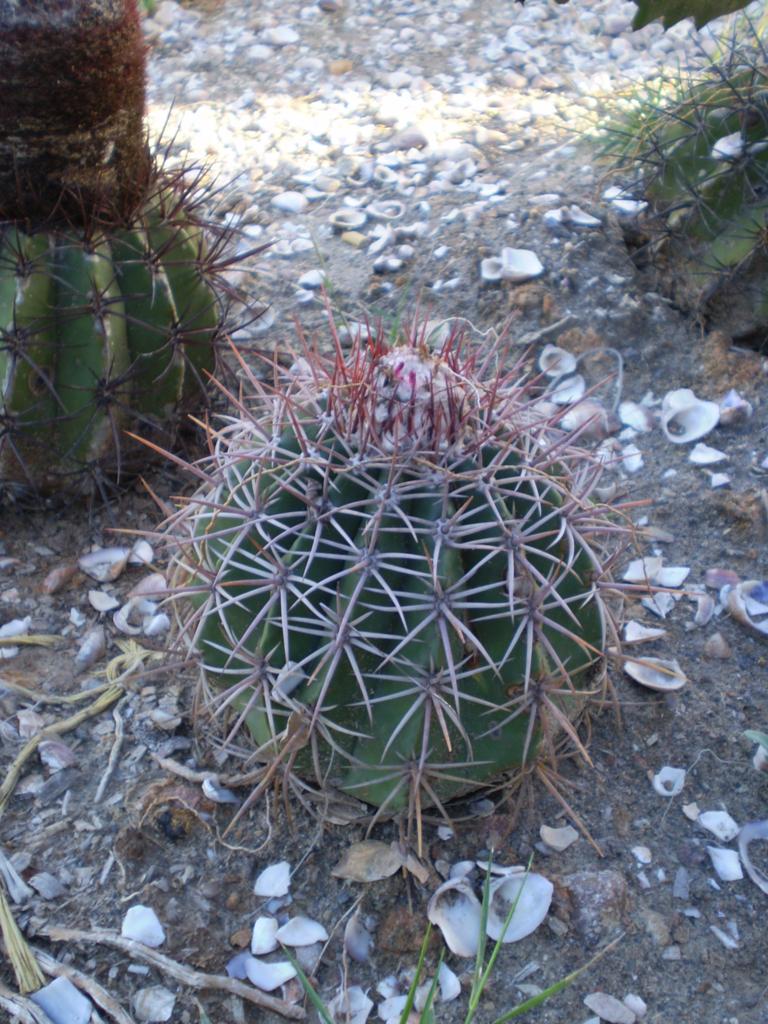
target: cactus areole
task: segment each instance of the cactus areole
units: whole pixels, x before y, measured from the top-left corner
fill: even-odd
[[[301,358],[273,390],[251,380],[257,394],[213,438],[213,455],[198,467],[206,481],[169,526],[178,548],[176,578],[183,634],[199,653],[210,699],[246,722],[265,760],[277,758],[295,773],[394,813],[437,804],[525,765],[548,749],[583,707],[586,691],[600,690],[607,614],[600,592],[605,576],[594,538],[611,527],[588,498],[600,468],[540,414],[525,387],[493,370],[501,354],[463,355],[461,339],[453,333],[434,351],[424,328],[415,327],[394,346],[364,332],[344,355],[337,341],[335,359]]]

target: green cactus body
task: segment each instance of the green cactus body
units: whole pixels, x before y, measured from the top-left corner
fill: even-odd
[[[576,716],[591,688],[600,688],[607,614],[601,594],[604,575],[592,538],[607,526],[587,497],[599,471],[583,452],[570,448],[549,424],[525,428],[531,413],[525,392],[508,381],[473,379],[473,363],[459,360],[453,338],[436,355],[407,340],[389,350],[379,340],[359,339],[348,359],[287,382],[288,392],[263,390],[252,419],[235,421],[214,435],[215,453],[204,466],[212,484],[199,490],[173,522],[178,545],[177,595],[184,634],[198,652],[214,701],[236,710],[264,754],[278,755],[296,720],[306,728],[307,743],[294,759],[294,770],[392,813],[437,804],[533,761],[543,742],[548,752],[562,721]]]
[[[155,203],[130,227],[87,241],[75,230],[26,234],[11,224],[0,231],[0,486],[30,488],[41,493],[89,487],[95,473],[119,473],[123,466],[123,430],[135,425],[147,436],[172,437],[185,409],[203,396],[207,375],[213,371],[221,314],[213,269],[208,264],[202,232],[195,224],[161,222]]]

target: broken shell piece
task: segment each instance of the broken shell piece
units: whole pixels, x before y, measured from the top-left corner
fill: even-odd
[[[680,587],[687,578],[690,573],[690,568],[681,566],[664,566],[657,572],[653,578],[653,583],[661,587],[665,587],[674,589]]]
[[[719,422],[720,412],[718,404],[714,402],[698,399],[691,389],[681,388],[669,392],[663,397],[661,411],[661,427],[667,439],[677,444],[682,444],[697,440],[710,432]]]
[[[718,847],[707,846],[707,851],[709,855],[714,869],[719,878],[724,881],[735,881],[743,878],[743,873],[738,853],[735,851]]]
[[[725,586],[736,586],[740,582],[740,578],[734,570],[719,568],[706,569],[704,580],[706,586],[710,588],[719,590]]]
[[[720,811],[706,811],[699,814],[698,819],[699,824],[715,835],[721,842],[728,842],[737,836],[739,831],[739,827],[732,817],[726,812]]]
[[[697,609],[693,620],[696,626],[701,626],[706,625],[713,617],[715,610],[716,604],[711,595],[705,594],[696,595]]]
[[[360,986],[353,986],[347,987],[341,986],[334,997],[328,1004],[328,1009],[333,1020],[347,1024],[366,1024],[371,1011],[374,1005],[372,1000],[368,997]]]
[[[501,251],[501,277],[505,280],[515,283],[521,283],[539,277],[544,271],[544,266],[532,250],[504,247]]]
[[[176,997],[173,992],[163,986],[155,985],[138,990],[133,997],[132,1002],[134,1012],[138,1021],[148,1024],[158,1024],[171,1020],[175,1004]]]
[[[77,763],[78,759],[73,749],[61,740],[44,740],[39,743],[37,750],[41,763],[53,773],[60,771]]]
[[[684,687],[688,680],[677,661],[648,657],[642,659],[625,658],[624,671],[634,680],[647,688],[664,692],[670,692],[678,690]]]
[[[588,1008],[598,1015],[601,1021],[609,1022],[609,1024],[635,1024],[636,1015],[628,1006],[609,994],[600,991],[596,991],[586,996],[583,1001]]]
[[[116,628],[121,632],[128,635],[138,635],[142,633],[145,618],[155,615],[157,604],[144,597],[132,598],[118,609],[113,616],[113,622]]]
[[[438,982],[440,994],[440,1002],[447,1002],[451,1001],[459,996],[461,992],[461,984],[458,977],[448,966],[445,962],[441,961],[438,967]]]
[[[331,226],[336,232],[354,231],[359,229],[364,226],[368,218],[367,213],[361,209],[343,208],[331,214],[328,219]]]
[[[566,412],[559,422],[560,427],[569,432],[578,432],[580,440],[601,440],[609,435],[613,428],[612,418],[601,403],[593,399],[584,399]]]
[[[640,845],[632,847],[631,851],[638,864],[646,866],[650,864],[652,860],[652,854],[650,849],[645,846]]]
[[[344,932],[344,947],[348,955],[357,962],[366,962],[370,957],[374,943],[372,935],[362,918],[359,909],[348,919]]]
[[[121,928],[121,935],[126,938],[134,940],[152,948],[158,948],[165,940],[164,930],[155,912],[152,908],[142,905],[137,905],[130,908],[125,915]]]
[[[731,388],[720,401],[720,421],[721,425],[726,426],[742,422],[752,416],[753,410],[751,403],[746,400],[735,390]]]
[[[675,606],[675,596],[668,592],[658,592],[641,599],[641,605],[648,610],[661,619],[665,619]]]
[[[432,896],[427,907],[428,920],[439,927],[447,945],[454,954],[461,957],[473,957],[477,952],[481,920],[481,906],[470,884],[464,878],[450,879],[438,888]]]
[[[104,654],[106,650],[106,634],[103,626],[96,626],[87,632],[81,642],[75,660],[76,664],[82,669],[88,668],[98,661]]]
[[[570,352],[553,345],[547,344],[539,354],[538,367],[546,376],[554,378],[573,373],[577,365],[577,360]]]
[[[658,627],[647,627],[641,623],[634,620],[630,620],[625,624],[624,631],[624,639],[626,643],[635,643],[647,641],[666,635],[666,630]]]
[[[641,452],[634,443],[628,443],[622,449],[622,467],[628,473],[633,474],[639,471],[645,463]]]
[[[239,804],[240,800],[231,790],[220,785],[215,777],[206,777],[201,784],[201,788],[205,797],[215,803],[226,804]]]
[[[368,215],[376,220],[387,222],[399,219],[404,215],[406,208],[402,202],[395,200],[385,200],[381,201],[376,201],[367,205],[365,209]]]
[[[664,766],[654,775],[652,784],[655,791],[660,795],[666,797],[673,797],[679,795],[684,786],[686,777],[686,771],[681,768],[677,768],[670,766]]]
[[[697,465],[710,465],[724,460],[728,458],[727,454],[719,450],[707,445],[702,442],[698,442],[693,448],[689,455],[689,461]]]
[[[755,580],[749,580],[738,584],[728,591],[725,603],[730,615],[759,637],[768,640],[768,582]]]
[[[552,883],[542,875],[531,872],[527,874],[516,874],[491,882],[490,891],[491,895],[486,928],[487,935],[494,941],[500,940],[504,943],[517,941],[532,933],[544,920],[551,904],[554,887]],[[503,928],[511,907],[516,903],[515,909],[508,926]]]
[[[123,572],[127,564],[130,549],[119,547],[97,549],[84,555],[78,559],[78,564],[81,570],[92,578],[100,582],[111,582],[117,579]]]
[[[52,1024],[88,1024],[91,1018],[92,1004],[68,978],[61,976],[30,995],[30,1001],[40,1007]],[[25,1014],[24,1020],[38,1019],[37,1014],[34,1018]]]
[[[732,651],[730,646],[724,636],[718,631],[707,638],[703,650],[705,656],[711,659],[715,659],[726,660],[732,656]]]
[[[710,151],[710,156],[712,160],[719,161],[729,161],[738,160],[743,154],[746,147],[746,143],[742,132],[738,131],[722,137],[715,142]]]
[[[282,897],[288,893],[290,886],[290,864],[286,860],[271,865],[261,871],[257,877],[254,886],[254,894],[263,897]]]
[[[662,557],[651,556],[643,558],[635,559],[631,561],[622,576],[623,580],[628,582],[647,583],[655,579],[657,575],[662,569],[663,561]]]
[[[307,946],[317,942],[325,942],[329,937],[326,929],[318,922],[304,916],[297,916],[288,920],[288,922],[279,928],[276,934],[278,942],[291,946]]]
[[[575,374],[558,380],[546,394],[547,399],[553,402],[557,405],[569,405],[579,401],[583,396],[586,390],[586,383],[583,377],[579,374]]]
[[[128,591],[127,598],[139,597],[156,598],[164,596],[168,592],[167,582],[162,573],[152,573],[142,578],[134,587]]]
[[[738,848],[739,854],[749,877],[762,892],[768,895],[768,876],[754,865],[749,854],[748,847],[755,840],[768,839],[768,820],[749,822],[741,828],[738,838]]]
[[[682,811],[688,820],[693,821],[697,821],[700,811],[697,803],[695,801],[690,803],[682,805]]]
[[[297,972],[293,965],[287,961],[268,963],[251,956],[246,958],[245,963],[246,976],[256,987],[268,992],[272,991],[296,976]]]
[[[716,473],[712,472],[710,475],[710,485],[713,489],[726,487],[730,486],[731,480],[730,474],[722,473]]]
[[[572,826],[568,825],[558,828],[554,828],[543,824],[540,827],[539,833],[541,838],[546,845],[557,852],[562,852],[578,840],[579,834]]]
[[[622,424],[643,433],[648,432],[653,428],[653,418],[650,410],[644,406],[632,401],[624,401],[619,404],[618,411],[619,418]]]
[[[276,935],[279,926],[276,919],[266,916],[259,916],[254,923],[253,927],[250,947],[252,954],[256,956],[263,955],[273,952],[278,946]]]
[[[154,559],[154,552],[152,547],[149,542],[141,538],[134,543],[129,552],[128,557],[128,563],[132,565],[151,565]]]
[[[120,606],[120,600],[115,596],[104,591],[92,589],[88,591],[88,599],[90,604],[97,612],[102,613],[114,610]]]

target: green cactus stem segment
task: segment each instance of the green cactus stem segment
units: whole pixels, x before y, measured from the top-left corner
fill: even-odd
[[[531,428],[531,400],[512,376],[483,378],[472,357],[461,357],[455,335],[436,354],[408,337],[390,349],[379,336],[363,337],[330,365],[302,360],[280,389],[260,388],[251,414],[212,432],[213,455],[200,466],[211,482],[189,499],[168,527],[178,547],[176,576],[183,635],[198,652],[213,707],[233,709],[265,755],[280,757],[301,721],[307,742],[292,759],[293,770],[324,787],[341,790],[390,814],[437,804],[530,764],[569,725],[601,682],[608,613],[601,594],[600,536],[607,524],[588,500],[600,469],[547,422]]]
[[[0,487],[17,487],[45,494],[61,490],[89,489],[95,475],[120,474],[124,467],[124,430],[136,425],[146,435],[170,444],[186,410],[204,396],[205,385],[216,364],[216,343],[221,330],[222,312],[214,262],[210,260],[202,230],[188,219],[164,220],[156,199],[136,220],[135,226],[87,239],[73,230],[27,234],[12,224],[0,228]]]

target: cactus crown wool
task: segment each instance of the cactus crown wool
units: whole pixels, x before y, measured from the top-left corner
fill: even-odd
[[[212,705],[235,711],[236,726],[246,723],[265,761],[376,806],[380,813],[418,812],[534,762],[539,748],[550,755],[558,731],[577,737],[572,722],[585,704],[585,693],[601,692],[604,643],[610,619],[601,591],[608,582],[598,539],[613,527],[589,499],[601,468],[540,413],[526,387],[495,368],[504,353],[466,354],[455,331],[433,352],[424,326],[415,326],[390,347],[380,333],[364,332],[344,354],[334,330],[336,353],[330,361],[308,353],[270,388],[249,377],[254,393],[221,430],[211,432],[212,455],[194,467],[202,485],[168,525],[177,550],[176,595],[183,635],[198,652]]]

